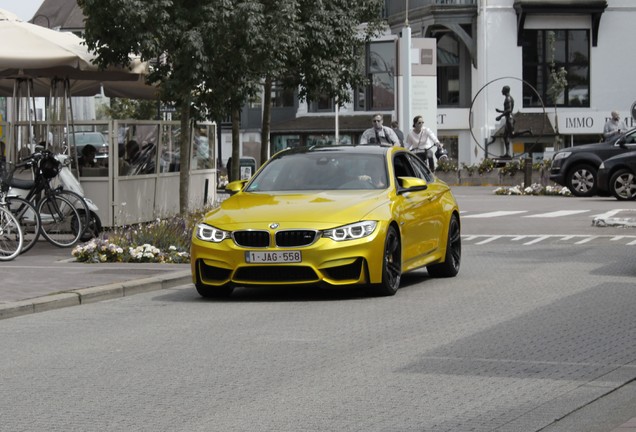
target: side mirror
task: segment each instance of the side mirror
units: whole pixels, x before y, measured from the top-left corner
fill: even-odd
[[[414,177],[398,177],[398,183],[401,189],[400,193],[416,191],[426,190],[428,187],[426,180],[420,178]]]
[[[235,194],[241,191],[247,182],[247,180],[239,180],[228,183],[225,188],[225,192],[229,193],[231,195]]]

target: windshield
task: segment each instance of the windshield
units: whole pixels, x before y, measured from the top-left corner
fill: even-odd
[[[312,153],[286,154],[269,161],[263,168],[250,182],[246,190],[250,192],[266,191],[313,190],[383,189],[387,187],[387,179],[385,159],[379,155],[316,152]]]

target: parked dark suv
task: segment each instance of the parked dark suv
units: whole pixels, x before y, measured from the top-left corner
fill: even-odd
[[[589,197],[597,194],[597,174],[600,164],[605,160],[613,156],[630,151],[636,150],[636,129],[632,129],[619,137],[603,142],[583,145],[566,148],[559,151],[553,157],[550,173],[550,179],[560,185],[567,187],[574,196]]]

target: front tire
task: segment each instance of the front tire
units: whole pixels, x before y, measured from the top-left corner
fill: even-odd
[[[69,200],[59,195],[48,195],[39,204],[37,208],[41,219],[41,233],[47,241],[58,247],[70,247],[76,244],[79,240],[82,233],[80,220],[80,216],[77,210]]]
[[[589,164],[582,164],[574,167],[569,173],[566,182],[568,188],[572,194],[578,197],[588,197],[596,195],[597,185],[596,187],[597,169]]]
[[[609,188],[612,194],[617,200],[624,201],[636,199],[636,179],[633,173],[629,170],[625,169],[621,169],[612,176],[610,181]]]
[[[14,196],[6,198],[7,207],[16,218],[20,224],[20,226],[23,236],[23,243],[21,253],[22,254],[31,249],[37,242],[39,238],[41,229],[41,223],[39,214],[33,205],[28,201],[20,197],[12,197]]]
[[[375,292],[381,296],[391,296],[395,294],[399,288],[402,272],[401,243],[397,229],[393,226],[389,226],[385,241],[383,258],[382,281],[381,283],[373,286]]]
[[[458,274],[461,262],[461,236],[459,219],[457,215],[453,213],[449,225],[446,252],[444,262],[438,264],[426,266],[429,276],[437,278],[448,277],[453,277]]]

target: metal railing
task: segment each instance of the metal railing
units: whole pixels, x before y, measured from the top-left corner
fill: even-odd
[[[440,6],[476,6],[478,0],[408,0],[408,6],[410,10],[433,5]],[[404,13],[406,8],[406,0],[385,0],[385,11],[387,16]]]

